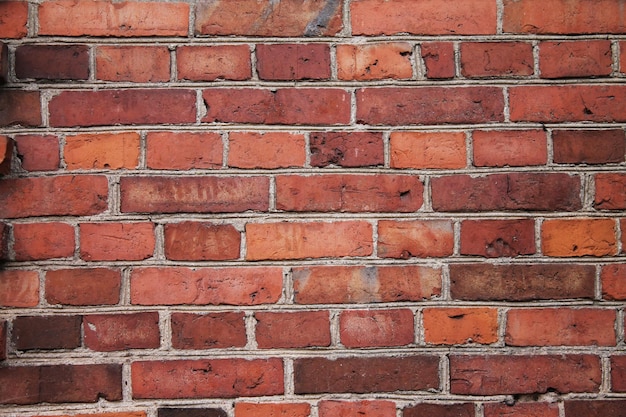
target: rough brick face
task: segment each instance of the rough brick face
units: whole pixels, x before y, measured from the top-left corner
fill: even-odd
[[[452,254],[453,248],[453,232],[451,222],[435,220],[436,221],[380,221],[378,225],[379,240],[378,249],[378,253],[380,257],[407,259],[411,257],[441,257]]]
[[[39,302],[39,278],[37,272],[33,271],[13,270],[0,270],[0,306],[7,307],[35,307]]]
[[[65,141],[64,154],[64,158],[67,168],[71,170],[80,169],[95,169],[99,168],[116,169],[131,169],[136,168],[139,162],[140,150],[140,138],[139,134],[132,132],[127,133],[115,134],[85,134],[68,136]]]
[[[331,342],[329,312],[321,311],[312,311],[310,312],[288,312],[284,313],[262,312],[255,314],[256,323],[256,340],[260,348],[296,348],[329,346]]]
[[[466,220],[461,223],[461,254],[466,255],[473,255],[489,257],[512,257],[522,255],[531,255],[535,253],[535,244],[534,221],[530,219],[513,219],[509,220]]]
[[[331,74],[330,61],[330,49],[328,45],[322,44],[261,44],[256,46],[257,67],[259,78],[263,80],[294,80],[317,79],[325,79],[329,78]]]
[[[146,140],[146,164],[148,168],[165,170],[212,169],[222,167],[223,148],[222,140],[219,134],[208,132],[148,132]]]
[[[547,140],[545,132],[538,130],[527,130],[517,131],[474,131],[472,135],[473,147],[474,165],[478,167],[528,166],[546,165],[548,156]]]
[[[0,126],[22,125],[23,126],[40,126],[42,122],[41,109],[40,93],[35,91],[5,90],[0,97]]]
[[[461,44],[460,52],[461,56],[461,74],[466,77],[471,78],[508,76],[528,76],[534,73],[532,47],[530,43],[511,42],[507,43],[483,43],[465,42]]]
[[[307,403],[259,403],[237,402],[234,407],[236,417],[255,417],[260,415],[272,417],[276,417],[280,416],[285,417],[309,417],[311,410],[311,406]]]
[[[184,222],[164,225],[165,239],[165,254],[168,259],[177,260],[222,260],[235,259],[239,258],[241,237],[239,232],[231,225],[221,225],[199,222]]]
[[[551,403],[547,402],[543,403],[538,402],[528,403],[519,402],[513,405],[509,405],[505,403],[486,403],[484,406],[484,413],[485,417],[497,417],[508,414],[515,416],[540,417],[559,417],[559,409],[557,403]]]
[[[272,169],[277,168],[300,167],[304,166],[306,161],[305,146],[305,139],[303,135],[279,132],[268,132],[263,134],[251,132],[232,132],[229,136],[229,147],[228,166],[238,168],[250,168],[248,169],[261,168]]]
[[[421,132],[393,132],[390,138],[391,166],[395,168],[410,168],[421,169],[425,168],[440,169],[445,169],[464,168],[467,164],[465,136],[462,132],[457,132],[427,133]]]
[[[5,38],[20,38],[27,35],[28,11],[28,3],[21,1],[8,1],[0,3],[0,37]]]
[[[541,42],[539,48],[539,57],[541,78],[567,78],[601,76],[607,76],[612,73],[611,45],[609,41],[601,40],[599,41],[561,42]]]
[[[576,400],[569,401],[564,401],[564,408],[567,417],[571,416],[582,415],[592,417],[598,417],[612,415],[610,416],[621,417],[625,416],[624,409],[626,402],[623,400],[596,400],[592,401]]]
[[[552,135],[553,140],[554,162],[558,163],[577,164],[603,164],[624,162],[626,150],[626,136],[623,130],[613,129],[609,130],[555,130]]]
[[[54,304],[84,306],[91,305],[108,305],[117,304],[120,296],[121,278],[121,274],[119,270],[106,268],[95,268],[91,269],[62,269],[46,271],[45,282],[46,299],[48,303]]]
[[[423,323],[426,343],[431,344],[443,344],[447,345],[471,343],[489,344],[497,341],[498,337],[497,333],[498,325],[497,310],[490,308],[426,308],[423,313]]]
[[[473,417],[475,412],[473,404],[469,403],[449,404],[438,404],[423,403],[405,408],[402,413],[402,417],[418,417],[427,415],[441,417]]]
[[[58,137],[51,135],[19,135],[15,139],[18,157],[21,161],[22,168],[28,171],[40,171],[57,170],[60,164],[59,145]]]
[[[146,259],[152,256],[155,248],[154,225],[150,223],[86,223],[80,225],[80,254],[81,258],[88,261],[107,260],[139,260]]]
[[[100,80],[109,81],[156,82],[162,82],[170,80],[170,55],[168,49],[163,46],[107,46],[103,45],[97,47],[95,56],[96,58],[96,78]]]
[[[14,240],[13,248],[16,260],[36,260],[58,258],[70,257],[74,255],[74,237],[75,231],[73,226],[63,223],[37,223],[33,224],[14,224],[13,229]]]
[[[595,179],[596,191],[594,205],[597,209],[606,210],[618,210],[626,208],[626,175],[620,173],[612,174],[596,174]]]
[[[608,265],[603,267],[601,271],[601,277],[603,298],[609,300],[626,300],[626,264],[617,264],[615,265]]]
[[[612,219],[562,219],[546,220],[542,225],[542,250],[545,255],[561,257],[572,257],[589,255],[594,256],[603,256],[616,254],[617,250],[615,223]]]
[[[86,80],[89,76],[89,59],[88,50],[85,45],[79,45],[65,46],[63,45],[55,46],[24,45],[17,48],[15,52],[15,71],[18,78],[73,80]]]
[[[382,133],[372,132],[315,132],[310,135],[310,151],[311,155],[310,160],[311,165],[317,167],[325,167],[334,165],[344,167],[363,167],[381,165],[384,163],[384,154]]]
[[[224,313],[201,314],[179,313],[172,314],[172,344],[175,349],[210,349],[234,347],[243,347],[246,343],[246,331],[243,313],[228,312]]]
[[[342,312],[340,316],[340,333],[341,343],[348,348],[394,346],[402,346],[410,344],[414,342],[414,317],[412,312],[407,309],[398,309],[394,310],[377,310],[373,311],[359,310]]]
[[[145,313],[123,314],[111,314],[89,315],[85,316],[83,322],[84,340],[86,348],[97,351],[110,351],[147,348],[158,348],[160,344],[160,335],[158,325],[159,320],[158,313],[146,312]]]
[[[369,45],[338,45],[337,50],[337,64],[338,78],[342,80],[366,80],[389,79],[408,79],[412,77],[413,71],[411,63],[412,49],[411,45],[407,43],[395,42],[397,43],[385,43]]]
[[[184,46],[177,48],[176,53],[177,73],[180,80],[202,81],[212,81],[217,79],[236,80],[242,80],[249,79],[251,75],[250,50],[247,45],[226,45],[224,46],[213,46],[209,47],[199,46]]]
[[[319,417],[347,417],[357,415],[365,415],[373,417],[394,417],[396,414],[396,408],[394,403],[390,401],[322,401],[319,405]]]
[[[421,54],[425,67],[426,73],[426,77],[430,79],[445,79],[452,78],[456,75],[454,52],[454,47],[452,43],[448,42],[426,42],[421,45]]]

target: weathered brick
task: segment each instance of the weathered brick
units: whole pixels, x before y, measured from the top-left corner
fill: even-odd
[[[9,58],[8,47],[6,43],[0,43],[0,83],[4,83],[7,82],[9,75],[9,61],[8,63]]]
[[[613,264],[611,265],[606,265],[602,267],[600,276],[602,285],[602,295],[604,300],[626,300],[626,264]]]
[[[89,53],[87,45],[30,45],[26,44],[18,47],[15,51],[15,73],[17,78],[24,79],[72,80],[87,80],[89,76]]]
[[[427,42],[422,44],[421,45],[421,54],[426,72],[425,76],[429,79],[445,79],[454,78],[456,72],[455,65],[455,55],[453,42]]]
[[[165,82],[170,80],[170,54],[167,46],[101,45],[97,47],[95,54],[96,64],[96,76],[97,80],[124,82],[122,81],[137,82]]]
[[[450,345],[470,343],[489,344],[494,343],[498,341],[498,312],[496,308],[426,308],[423,312],[423,325],[425,342],[429,344],[437,344]]]
[[[574,299],[578,298],[587,299],[593,299],[594,295],[595,275],[595,268],[591,265],[561,264],[523,264],[505,265],[483,264],[455,264],[450,266],[450,291],[453,299],[479,301],[494,301],[498,300],[519,301]]]
[[[620,42],[619,45],[620,56],[619,65],[620,70],[622,73],[626,73],[626,42]]]
[[[626,233],[622,233],[621,235],[622,253],[626,253]],[[626,231],[626,218],[622,218],[620,221],[620,230],[624,231],[625,229]]]
[[[39,171],[58,170],[60,163],[59,144],[59,140],[57,136],[49,135],[20,135],[15,137],[15,141],[17,148],[18,159],[20,159],[22,168],[28,171]]]
[[[278,403],[257,403],[237,402],[234,407],[235,417],[257,417],[261,416],[268,417],[310,417],[311,407],[309,403],[286,403],[282,402]]]
[[[518,402],[512,405],[504,403],[484,403],[484,417],[499,417],[503,416],[520,417],[559,417],[559,410],[558,403],[542,402],[532,402],[528,403],[522,402]]]
[[[218,0],[210,2],[199,2],[196,6],[195,33],[203,35],[236,35],[281,37],[302,36],[331,36],[337,34],[342,28],[342,19],[343,9],[341,1],[331,0],[318,1],[284,0],[279,5],[268,1],[246,0]]]
[[[4,126],[19,125],[29,127],[34,127],[42,125],[40,93],[37,91],[15,90],[3,90],[0,96],[0,126]]]
[[[470,403],[434,404],[436,403],[421,403],[403,409],[402,417],[420,417],[424,416],[441,417],[474,417],[475,413],[474,405]]]
[[[190,212],[194,213],[235,212],[243,212],[249,210],[266,211],[269,206],[269,178],[259,176],[255,177],[174,177],[153,176],[149,177],[124,177],[120,179],[121,201],[121,212],[168,213]]]
[[[15,142],[11,139],[6,136],[0,136],[0,175],[6,175],[10,173],[14,164],[13,161],[13,153],[15,146]]]
[[[496,33],[496,3],[486,0],[476,0],[451,3],[444,0],[432,0],[416,2],[412,0],[398,0],[391,2],[384,0],[358,0],[351,3],[350,11],[352,31],[354,35],[390,35],[400,33],[405,33],[420,35],[487,35]]]
[[[467,164],[467,160],[465,140],[465,134],[461,132],[392,132],[390,138],[390,164],[392,168],[437,169],[447,169],[464,168]]]
[[[256,323],[256,338],[259,348],[297,348],[329,346],[331,341],[329,312],[325,311],[304,311],[302,312],[259,312],[255,314]]]
[[[284,393],[283,380],[283,365],[282,360],[277,358],[248,360],[234,358],[224,359],[189,360],[149,361],[135,362],[131,364],[131,375],[134,399],[180,398],[230,398],[250,396],[278,395]]]
[[[403,346],[411,344],[415,341],[414,330],[414,316],[412,311],[408,309],[395,309],[391,310],[350,310],[342,312],[339,319],[340,339],[342,344],[348,348],[379,347],[384,347]]]
[[[611,390],[614,392],[626,392],[626,356],[617,355],[611,357]]]
[[[463,42],[460,46],[460,54],[461,74],[466,77],[471,78],[499,77],[508,76],[531,76],[534,72],[534,66],[532,46],[529,42]]]
[[[47,271],[46,274],[45,296],[48,303],[53,304],[84,306],[89,305],[110,305],[119,303],[121,282],[121,273],[118,269],[100,268],[95,268],[91,269],[63,269]]]
[[[73,349],[81,346],[81,333],[80,329],[82,320],[81,316],[18,316],[13,320],[12,335],[12,342],[16,350],[28,350],[39,349],[43,350],[56,349]]]
[[[617,163],[624,162],[626,151],[626,136],[623,130],[619,129],[613,129],[609,130],[556,130],[552,132],[553,142],[554,162],[559,163],[582,164],[598,164]]]
[[[494,174],[477,177],[466,175],[451,175],[431,179],[433,207],[435,211],[463,212],[482,211],[578,211],[582,206],[580,194],[580,180],[579,176],[562,173],[521,173]]]
[[[87,261],[143,260],[153,256],[155,245],[154,224],[145,222],[137,223],[80,223],[80,258]]]
[[[611,210],[621,210],[626,209],[626,174],[620,173],[598,173],[595,177],[595,195],[594,206],[596,209]]]
[[[284,175],[276,177],[276,207],[280,210],[291,211],[376,212],[415,212],[423,205],[423,184],[417,176],[405,175],[319,175],[313,176],[291,175]]]
[[[337,65],[337,77],[341,80],[368,80],[391,79],[410,79],[413,75],[413,70],[411,62],[412,54],[412,48],[411,44],[402,42],[392,42],[388,43],[382,43],[359,45],[350,45],[348,44],[338,45],[336,49]]]
[[[167,259],[176,260],[227,260],[239,258],[241,241],[241,235],[232,225],[226,224],[215,224],[204,222],[183,222],[166,224],[164,228],[165,242],[165,255]]]
[[[450,366],[451,390],[452,394],[469,395],[538,394],[554,391],[561,394],[583,392],[598,392],[601,384],[602,374],[599,357],[592,355],[584,355],[564,354],[562,355],[544,355],[522,356],[500,355],[450,355]]]
[[[479,130],[472,133],[473,152],[474,166],[481,167],[526,166],[545,165],[547,162],[547,139],[546,134],[543,130],[483,131]]]
[[[39,8],[39,35],[82,36],[115,36],[122,37],[145,36],[186,36],[188,32],[189,20],[189,4],[182,2],[146,2],[126,1],[118,3],[106,1],[72,0],[58,0],[43,2]]]
[[[257,67],[258,75],[261,80],[284,80],[327,79],[331,77],[330,58],[330,49],[328,44],[260,44],[256,46]]]
[[[131,275],[130,289],[131,303],[141,305],[177,305],[182,304],[205,305],[257,305],[277,302],[282,294],[282,269],[273,267],[231,268],[165,268],[135,268]]]
[[[10,232],[10,228],[8,224],[0,222],[0,261],[9,260],[9,248]]]
[[[25,1],[4,1],[0,3],[0,38],[10,38],[15,39],[25,37],[28,32],[28,3]]]
[[[85,316],[83,325],[85,346],[89,349],[96,351],[118,351],[132,349],[158,348],[160,344],[159,317],[158,313],[154,312],[143,312],[131,314],[94,314]]]
[[[302,134],[279,132],[268,132],[264,133],[252,132],[231,132],[229,137],[228,166],[238,168],[247,168],[252,169],[256,168],[269,169],[295,167],[304,167],[306,159],[305,140]]]
[[[584,77],[607,76],[612,73],[612,66],[611,43],[607,40],[587,40],[585,41],[555,42],[541,42],[539,45],[539,67],[542,78],[569,78]]]
[[[222,167],[223,147],[221,136],[217,133],[209,132],[148,132],[146,140],[146,164],[148,168],[157,169],[187,170],[192,169],[216,169]]]
[[[318,406],[318,413],[320,417],[347,417],[364,415],[370,417],[396,417],[396,406],[393,401],[377,400],[350,401],[322,400]]]
[[[310,165],[316,167],[326,167],[332,165],[343,167],[362,167],[382,165],[384,162],[384,155],[382,134],[378,132],[312,132],[310,135]]]
[[[172,338],[172,346],[176,349],[212,349],[221,348],[244,347],[247,341],[245,324],[244,319],[244,313],[240,312],[222,312],[218,313],[201,314],[181,313],[173,313],[171,316]]]
[[[424,266],[407,265],[403,266],[377,266],[367,267],[345,266],[329,266],[299,267],[293,269],[293,281],[295,302],[299,304],[356,303],[367,303],[409,301],[417,301],[433,298],[441,294],[441,270]]]
[[[228,415],[223,409],[219,408],[158,408],[157,413],[157,417],[227,417]]]
[[[357,90],[356,94],[357,108],[357,122],[375,125],[430,125],[498,122],[504,120],[504,97],[500,88],[479,86],[480,87],[409,87],[401,88],[393,87],[365,88]]]
[[[124,133],[105,133],[70,135],[66,136],[64,151],[64,159],[68,170],[83,169],[132,169],[137,167],[139,163],[140,151],[140,137],[138,133],[132,132]]]
[[[0,271],[0,306],[7,307],[34,307],[38,305],[39,301],[39,279],[37,271],[19,270],[10,270],[4,269]]]
[[[15,260],[22,261],[37,260],[70,257],[74,256],[75,240],[74,236],[75,232],[74,227],[65,223],[26,223],[22,224],[14,224],[13,229],[14,241],[13,248],[15,255]]]
[[[564,402],[564,408],[566,417],[584,416],[587,417],[604,417],[608,416],[615,417],[626,417],[626,401],[621,399],[611,400],[605,400],[593,399],[591,400],[569,400]]]
[[[49,102],[50,125],[56,127],[116,125],[149,124],[171,124],[196,123],[196,94],[194,90],[178,89],[127,89],[125,90],[64,91],[53,97]],[[138,103],[149,103],[149,105],[138,105]]]
[[[534,227],[535,223],[533,219],[507,219],[503,220],[465,220],[461,222],[461,228],[460,251],[461,255],[472,255],[488,257],[513,257],[521,255],[531,255],[535,253],[535,238]]]
[[[213,81],[218,79],[233,80],[245,80],[251,78],[252,74],[250,55],[250,48],[246,45],[233,45],[199,46],[181,46],[176,49],[176,60],[178,79],[196,81]]]
[[[541,228],[542,251],[544,255],[559,257],[602,256],[617,254],[616,226],[614,219],[576,218],[578,219],[550,219],[543,222]]]
[[[320,125],[348,124],[350,120],[350,97],[347,91],[335,88],[281,88],[273,90],[253,88],[215,88],[203,90],[203,98],[208,108],[207,113],[202,122],[270,124]]]
[[[505,339],[506,345],[517,346],[543,346],[558,345],[581,346],[616,346],[616,337],[614,329],[616,317],[616,311],[597,309],[545,308],[543,309],[513,309],[508,312]]]
[[[5,360],[7,357],[7,326],[8,328],[7,323],[5,320],[0,320],[0,362]]]
[[[439,386],[439,377],[438,372],[439,360],[438,356],[422,355],[391,357],[386,356],[370,357],[345,357],[334,359],[322,357],[300,358],[294,360],[295,394],[348,393],[356,394],[382,392],[436,390]],[[389,375],[395,376],[390,379]]]
[[[411,257],[443,257],[452,254],[454,242],[452,222],[445,220],[420,220],[408,221],[380,220],[378,224],[378,256],[385,258],[396,258],[407,259]]]

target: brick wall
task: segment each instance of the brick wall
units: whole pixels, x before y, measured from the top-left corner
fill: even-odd
[[[0,38],[4,45],[0,115],[2,154],[9,153],[0,183],[0,308],[0,414],[8,416],[197,417],[581,417],[626,417],[626,371],[624,303],[626,299],[626,3],[620,0],[232,0],[148,2],[36,0],[0,2]]]

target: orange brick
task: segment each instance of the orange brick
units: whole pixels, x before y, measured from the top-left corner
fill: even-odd
[[[209,132],[148,132],[146,146],[146,158],[148,168],[181,170],[196,169],[208,169],[219,168],[222,164],[223,146],[220,134]]]
[[[338,78],[342,80],[366,80],[389,79],[408,79],[412,78],[412,67],[411,63],[412,51],[411,45],[407,43],[397,42],[392,43],[384,43],[360,45],[338,45],[336,50]]]
[[[339,322],[341,343],[348,348],[379,347],[405,346],[414,342],[414,316],[412,311],[408,309],[396,309],[394,310],[368,310],[346,311],[341,313]]]
[[[74,232],[74,227],[65,223],[31,223],[27,224],[17,224],[13,225],[15,259],[19,261],[48,259],[68,257],[73,256],[75,243]]]
[[[379,417],[392,417],[396,416],[396,404],[392,401],[377,400],[369,401],[347,401],[323,400],[318,404],[319,417],[352,417],[356,416]]]
[[[97,46],[96,55],[96,78],[100,80],[110,81],[151,82],[162,82],[169,81],[170,77],[170,54],[167,46],[103,46]]]
[[[176,49],[176,59],[178,78],[182,80],[203,81],[212,81],[217,79],[236,80],[245,80],[250,78],[252,74],[251,69],[250,50],[247,45],[221,45],[217,46],[182,46]]]
[[[588,219],[559,219],[545,220],[541,227],[542,250],[544,255],[559,257],[596,256],[617,255],[617,247],[615,221],[611,219]]]
[[[2,1],[0,4],[0,38],[13,38],[13,39],[25,37],[27,35],[28,9],[28,1]]]
[[[6,270],[0,270],[0,306],[9,307],[34,307],[38,305],[39,301],[39,279],[37,271],[15,270]]]
[[[524,130],[522,131],[474,131],[472,135],[473,139],[473,147],[474,165],[478,167],[528,166],[545,165],[547,162],[547,140],[546,133],[541,130]]]
[[[426,308],[423,313],[423,321],[425,342],[431,344],[444,344],[449,345],[458,344],[473,343],[488,344],[497,342],[498,338],[497,332],[498,326],[498,313],[496,309],[492,308]]]
[[[615,264],[611,265],[604,265],[601,270],[601,275],[603,299],[610,300],[626,300],[626,264]]]
[[[155,246],[154,224],[146,222],[139,223],[80,223],[80,255],[83,260],[89,261],[141,260],[149,258],[153,255]]]
[[[260,168],[271,169],[276,168],[299,167],[304,166],[306,157],[304,136],[300,134],[293,134],[281,132],[269,132],[265,133],[247,132],[232,132],[229,136],[228,166],[238,168]]]
[[[440,132],[436,133],[422,132],[393,132],[390,137],[391,161],[392,168],[441,169],[465,168],[466,164],[465,134],[461,132]]]
[[[67,136],[64,151],[64,158],[68,169],[72,170],[79,169],[129,169],[136,168],[139,162],[140,146],[140,139],[139,134],[133,132],[114,134],[104,133]]]
[[[310,404],[306,403],[253,403],[239,402],[234,405],[235,417],[305,417],[309,417],[311,410]]]
[[[411,257],[442,257],[452,254],[454,243],[452,223],[446,220],[420,221],[404,221],[382,220],[378,222],[378,233],[379,237],[378,252],[379,257],[407,259]]]

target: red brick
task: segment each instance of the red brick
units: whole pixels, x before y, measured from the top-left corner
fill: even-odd
[[[229,137],[228,166],[238,168],[253,168],[269,169],[295,167],[303,167],[306,160],[306,153],[304,136],[301,134],[296,134],[281,132],[268,132],[264,133],[252,132],[230,132]]]
[[[345,357],[334,359],[323,357],[299,358],[294,360],[294,370],[295,394],[346,393],[354,394],[403,391],[419,391],[439,388],[439,377],[438,373],[439,361],[438,356],[422,355],[409,356],[389,357],[384,356],[372,357]],[[393,374],[393,378],[388,377]]]
[[[202,314],[180,313],[173,313],[171,317],[172,337],[172,346],[176,349],[212,349],[221,348],[244,347],[247,341],[245,324],[244,319],[244,313],[240,312],[223,312],[218,313]]]
[[[460,251],[461,255],[471,255],[489,257],[513,257],[521,255],[531,255],[535,253],[535,239],[534,226],[535,224],[533,219],[507,219],[503,220],[464,220],[461,224],[461,228]]]
[[[549,300],[574,299],[594,299],[595,267],[591,265],[553,264],[520,264],[504,265],[482,264],[455,264],[450,266],[450,286],[452,298],[457,300],[490,301],[506,300],[512,301]]]
[[[232,225],[222,224],[224,225],[201,222],[183,222],[179,223],[166,224],[164,228],[165,236],[165,254],[167,259],[176,260],[226,260],[239,258],[240,251],[241,237],[240,233]]]
[[[78,306],[95,305],[110,305],[119,303],[121,280],[121,273],[118,269],[98,268],[92,269],[65,269],[46,271],[46,283],[45,287],[46,299],[49,304],[74,305]]]
[[[559,408],[557,403],[543,402],[534,402],[530,403],[518,402],[513,405],[509,405],[505,403],[484,403],[484,417],[499,417],[503,416],[512,417],[559,417]]]
[[[390,137],[390,163],[392,168],[439,169],[448,169],[463,168],[467,166],[466,157],[465,133],[461,132],[393,132]]]
[[[55,365],[4,367],[0,369],[0,404],[18,404],[23,405],[41,403],[94,403],[102,399],[110,401],[118,401],[122,399],[122,366],[117,364],[100,364],[96,365]]]
[[[619,52],[620,59],[619,63],[620,71],[620,72],[625,73],[626,73],[626,42],[621,42],[619,43],[620,53]]]
[[[7,82],[9,74],[9,61],[8,63],[9,58],[8,47],[6,43],[0,43],[0,83],[4,83]]]
[[[60,415],[56,415],[53,417],[146,417],[146,411],[134,411],[136,412],[128,411],[124,411],[122,412],[99,412],[96,414],[82,414]]]
[[[406,221],[380,220],[378,224],[378,256],[385,258],[396,258],[407,259],[411,257],[444,257],[452,254],[454,243],[452,222],[445,220],[424,220]]]
[[[561,355],[540,355],[526,356],[494,355],[482,356],[470,355],[450,355],[450,366],[451,390],[452,394],[469,395],[537,394],[555,391],[560,394],[583,392],[599,392],[602,376],[602,372],[599,357],[591,355],[583,355],[563,354]]]
[[[623,130],[619,129],[614,129],[610,130],[557,130],[553,131],[554,162],[559,163],[573,163],[600,164],[624,162],[626,150],[626,137]]]
[[[611,391],[616,392],[626,392],[626,356],[611,356]]]
[[[155,247],[154,224],[145,222],[138,223],[80,223],[80,258],[87,261],[143,260],[152,257]]]
[[[87,45],[27,45],[18,46],[15,51],[15,73],[17,78],[24,79],[74,80],[87,80],[89,77],[89,53]]]
[[[334,257],[349,257],[367,256],[372,254],[373,244],[372,225],[363,221],[342,221],[340,222],[308,222],[290,223],[286,222],[276,223],[256,224],[250,223],[246,225],[247,254],[246,259],[250,261]]]
[[[284,80],[327,79],[331,77],[330,60],[330,49],[328,44],[260,44],[256,46],[257,67],[258,75],[261,80]]]
[[[182,304],[201,305],[254,305],[276,303],[282,295],[282,286],[283,280],[281,268],[267,267],[235,268],[195,268],[191,269],[179,267],[167,268],[149,268],[134,269],[131,275],[130,289],[131,303],[139,305],[178,305]]]
[[[10,232],[10,228],[8,224],[0,222],[0,261],[9,260],[9,248]]]
[[[75,248],[74,227],[64,223],[30,223],[28,224],[14,224],[13,227],[15,260],[21,261],[73,257]]]
[[[310,417],[311,408],[310,404],[306,403],[255,403],[238,402],[234,406],[235,417]]]
[[[140,137],[138,133],[132,132],[124,133],[105,133],[70,135],[66,136],[66,141],[64,149],[64,158],[68,170],[81,169],[132,169],[138,167],[140,152]]]
[[[615,210],[626,209],[626,174],[614,173],[599,173],[595,175],[595,197],[594,206],[596,209],[611,210]]]
[[[534,66],[532,44],[525,42],[462,42],[460,48],[460,54],[461,74],[466,77],[471,78],[477,78],[511,76],[528,76],[534,74]]]
[[[402,417],[420,417],[424,416],[441,417],[475,417],[475,409],[473,404],[469,403],[447,404],[425,403],[421,403],[408,407],[403,410]]]
[[[329,312],[325,311],[305,311],[301,312],[259,312],[254,315],[257,321],[256,330],[256,338],[259,348],[294,348],[317,347],[326,347],[330,345],[331,341]]]
[[[37,349],[43,350],[58,349],[73,349],[81,346],[81,334],[80,330],[82,320],[81,316],[18,316],[13,320],[12,333],[12,343],[15,349],[23,351]]]
[[[310,165],[316,167],[326,167],[332,165],[344,167],[362,167],[383,165],[384,161],[384,155],[382,134],[378,132],[312,132],[310,135]]]
[[[437,344],[450,345],[470,343],[490,344],[498,341],[498,313],[497,309],[491,308],[426,308],[423,312],[423,322],[425,342],[429,344]]]
[[[156,312],[140,312],[142,313],[124,314],[97,314],[85,316],[83,326],[85,347],[95,351],[122,351],[130,349],[139,349],[158,348],[160,345],[159,314]]]
[[[6,175],[10,173],[12,169],[13,162],[14,140],[11,139],[5,136],[0,136],[0,175]]]
[[[50,125],[56,127],[85,126],[147,124],[169,124],[196,123],[196,93],[191,90],[155,89],[151,90],[139,89],[129,89],[127,90],[70,91],[64,91],[52,98],[49,103]],[[150,103],[141,107],[136,103]]]
[[[578,211],[582,206],[580,194],[580,177],[562,173],[522,173],[496,174],[474,177],[467,175],[454,175],[435,178],[431,180],[433,207],[435,211],[466,212],[483,211]]]
[[[170,52],[166,46],[152,46],[102,45],[97,47],[95,54],[96,64],[96,76],[97,80],[124,82],[122,81],[137,82],[165,82],[170,80]]]
[[[411,44],[402,42],[394,42],[392,43],[382,43],[359,45],[349,45],[351,44],[338,45],[336,49],[338,78],[341,80],[368,80],[391,79],[410,79],[413,75],[413,71],[411,63],[412,52],[412,48]]]
[[[600,276],[601,278],[603,299],[608,300],[626,300],[626,264],[614,264],[612,265],[606,265],[602,267]]]
[[[321,1],[303,2],[299,0],[282,0],[280,5],[272,3],[253,0],[217,0],[209,3],[201,2],[196,5],[195,33],[203,35],[232,35],[282,37],[301,36],[331,36],[337,34],[342,28],[342,20],[343,8],[341,2],[335,1]]]
[[[574,121],[615,122],[621,122],[626,121],[626,86],[620,85],[562,85],[558,86],[525,86],[513,87],[509,88],[510,114],[511,121],[551,122],[550,123]]]
[[[349,94],[346,90],[331,88],[281,88],[273,90],[250,88],[242,88],[238,89],[226,88],[220,89],[215,88],[203,90],[203,98],[208,108],[207,113],[202,122],[271,124],[319,125],[348,124],[350,120],[350,99]]]
[[[58,137],[50,135],[20,135],[15,137],[18,157],[20,159],[22,168],[28,171],[40,171],[57,170],[60,164],[59,143]]]
[[[612,400],[603,400],[593,399],[591,400],[570,400],[564,402],[565,416],[568,417],[582,416],[589,417],[604,417],[608,416],[615,417],[626,417],[626,401],[620,399]]]
[[[158,417],[227,417],[228,415],[223,409],[219,408],[158,408]]]
[[[221,136],[217,133],[209,132],[148,132],[146,142],[146,163],[148,168],[157,169],[187,170],[192,169],[214,169],[222,167],[223,147]]]
[[[170,177],[153,176],[149,177],[124,177],[120,179],[121,199],[121,212],[174,213],[184,212],[201,213],[220,213],[243,212],[248,210],[265,211],[269,208],[269,179],[265,177],[206,177]]]
[[[615,310],[554,308],[550,309],[543,309],[513,309],[508,312],[505,339],[506,344],[512,346],[550,346],[554,345],[561,346],[565,345],[572,346],[615,346],[616,338],[614,329],[616,317]]]
[[[456,72],[455,65],[455,55],[453,42],[427,42],[422,44],[421,45],[421,54],[426,72],[425,76],[429,79],[445,79],[454,78]]]
[[[517,130],[515,131],[474,131],[472,135],[473,139],[473,151],[474,165],[478,167],[528,166],[543,165],[547,164],[547,142],[546,133],[541,130]]]
[[[8,270],[4,269],[0,271],[0,306],[7,307],[34,307],[38,305],[39,301],[39,278],[37,272],[33,271],[19,270]]]
[[[441,294],[441,271],[430,267],[411,265],[402,266],[376,266],[368,267],[346,266],[318,266],[293,268],[294,299],[297,304],[321,304],[334,303],[338,304],[413,301],[419,301],[433,298]]]
[[[144,36],[186,36],[188,32],[189,20],[189,5],[182,2],[169,3],[157,2],[145,2],[128,1],[117,3],[106,1],[72,0],[46,1],[39,6],[39,35],[82,36],[116,36],[121,37]]]
[[[384,0],[361,0],[351,3],[351,15],[352,31],[354,35],[390,35],[400,33],[405,33],[420,35],[484,35],[496,33],[496,3],[486,0],[476,0],[452,3],[444,0],[431,0],[416,2],[412,0],[398,0],[391,2]]]
[[[405,346],[414,343],[415,338],[414,333],[414,316],[412,311],[408,309],[395,309],[393,310],[365,310],[345,311],[341,313],[339,322],[341,343],[348,348],[379,347]]]
[[[622,233],[621,235],[622,253],[626,253],[626,233]],[[620,220],[620,230],[625,231],[626,231],[626,218],[624,218]]]
[[[252,75],[250,55],[250,50],[248,45],[220,45],[216,46],[181,46],[176,49],[176,56],[177,74],[179,80],[203,81],[213,81],[218,79],[231,80],[245,80],[250,79]]]
[[[380,417],[396,417],[396,406],[394,402],[381,400],[363,401],[348,401],[322,400],[318,406],[318,411],[319,417],[352,417],[357,416]]]
[[[366,124],[379,125],[462,124],[467,123],[481,123],[503,121],[504,101],[502,90],[496,87],[407,87],[403,88],[389,87],[359,89],[356,93],[357,107],[357,122]]]
[[[548,256],[563,257],[598,256],[617,255],[616,225],[613,219],[576,218],[578,219],[555,219],[545,220],[542,224],[541,232],[542,250],[543,254]]]
[[[539,46],[539,67],[542,78],[569,78],[584,77],[607,76],[612,73],[612,65],[611,42],[606,40],[590,41],[554,42],[541,42]]]
[[[39,91],[13,90],[3,90],[0,96],[0,126],[20,125],[26,127],[30,127],[41,126],[42,122],[40,95]]]
[[[283,380],[283,367],[282,360],[277,358],[248,360],[233,358],[227,359],[154,361],[134,362],[131,366],[131,374],[134,399],[181,398],[230,398],[250,396],[276,395],[284,393]]]
[[[4,1],[0,3],[0,38],[10,38],[15,39],[25,37],[28,32],[28,2],[24,1]]]
[[[505,0],[503,14],[503,32],[549,34],[626,33],[626,26],[623,19],[623,10],[620,3],[612,0],[548,0],[539,4],[532,0]]]
[[[7,322],[4,320],[0,320],[0,362],[5,360],[7,357]]]
[[[423,184],[417,176],[403,175],[321,175],[313,176],[291,175],[284,175],[276,177],[276,206],[278,210],[293,211],[299,211],[370,212],[415,212],[421,208],[423,201]]]

